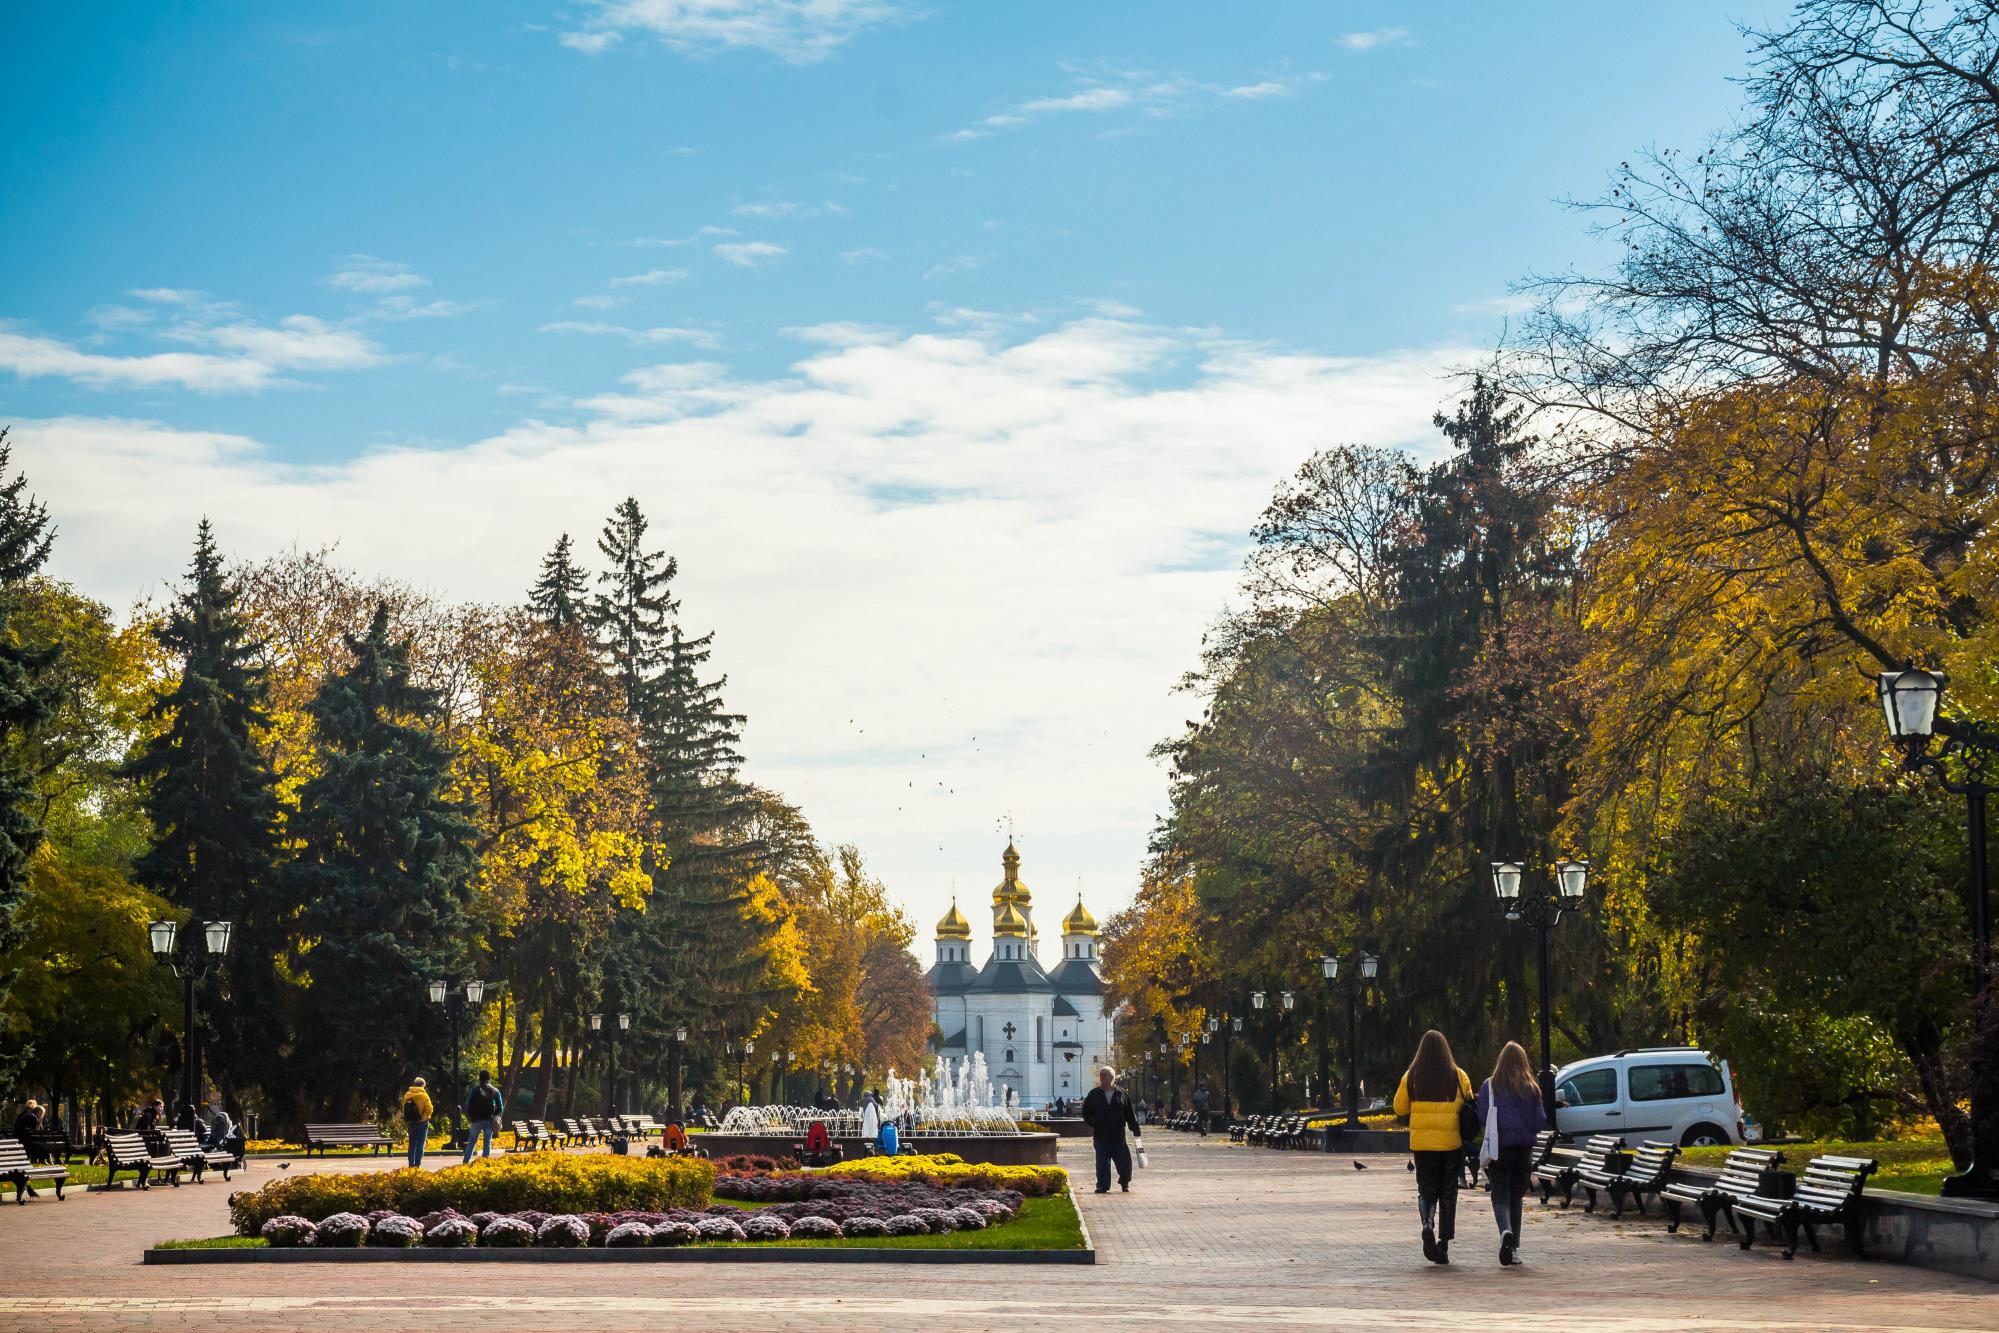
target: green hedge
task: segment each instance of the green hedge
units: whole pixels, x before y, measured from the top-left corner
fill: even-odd
[[[238,1192],[229,1198],[231,1221],[239,1235],[257,1235],[265,1220],[290,1213],[316,1221],[337,1212],[388,1209],[413,1217],[450,1207],[462,1213],[538,1210],[554,1213],[657,1211],[675,1207],[704,1208],[712,1201],[714,1165],[703,1159],[541,1154],[526,1157],[484,1158],[434,1171],[419,1169],[301,1175],[276,1180],[255,1191]]]

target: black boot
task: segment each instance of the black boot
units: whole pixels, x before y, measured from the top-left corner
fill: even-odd
[[[1438,1253],[1434,1230],[1427,1225],[1422,1228],[1422,1248],[1424,1256],[1430,1262],[1438,1262]]]
[[[1449,1240],[1439,1240],[1436,1244],[1435,1262],[1441,1265],[1448,1265],[1450,1261],[1448,1254]]]

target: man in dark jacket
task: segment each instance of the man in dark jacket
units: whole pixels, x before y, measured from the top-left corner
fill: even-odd
[[[1109,1193],[1112,1165],[1116,1166],[1120,1188],[1128,1193],[1132,1171],[1132,1154],[1124,1136],[1127,1126],[1134,1137],[1143,1138],[1128,1095],[1116,1086],[1116,1072],[1108,1066],[1100,1068],[1098,1086],[1089,1093],[1082,1106],[1082,1117],[1092,1130],[1096,1164],[1096,1193]]]

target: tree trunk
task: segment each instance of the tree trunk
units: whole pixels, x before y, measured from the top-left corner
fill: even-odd
[[[554,1020],[553,987],[551,983],[541,1017],[538,1051],[539,1060],[535,1088],[535,1116],[546,1117],[555,1074],[556,1028]]]
[[[518,1098],[531,1016],[526,1006],[516,1001],[514,1009],[514,1026],[513,1049],[503,1081],[504,1094],[508,1105],[512,1106]]]
[[[1926,1105],[1937,1121],[1956,1168],[1962,1170],[1969,1165],[1972,1157],[1972,1126],[1968,1117],[1951,1094],[1937,1036],[1932,1026],[1925,1021],[1914,1034],[1896,1033],[1898,1042],[1916,1070]]]

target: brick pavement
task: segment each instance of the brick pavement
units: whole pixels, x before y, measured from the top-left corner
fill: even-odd
[[[1776,1254],[1666,1235],[1657,1219],[1611,1222],[1530,1204],[1521,1268],[1498,1269],[1483,1195],[1465,1199],[1451,1267],[1427,1265],[1416,1248],[1412,1182],[1398,1158],[1373,1159],[1358,1173],[1348,1157],[1274,1152],[1159,1133],[1132,1195],[1081,1198],[1100,1256],[1096,1268],[551,1266],[140,1268],[137,1254],[152,1239],[225,1232],[225,1185],[89,1194],[0,1209],[0,1329],[97,1330],[199,1326],[221,1329],[617,1329],[651,1326],[760,1330],[845,1328],[1015,1330],[1088,1322],[1100,1328],[1309,1328],[1493,1330],[1555,1325],[1584,1333],[1630,1333],[1695,1326],[1722,1330],[1989,1329],[1999,1327],[1999,1287],[1894,1265],[1806,1255],[1787,1265]],[[1087,1145],[1067,1144],[1064,1164],[1087,1174]],[[375,1169],[367,1163],[337,1163],[328,1169]],[[253,1185],[274,1173],[255,1167]]]

